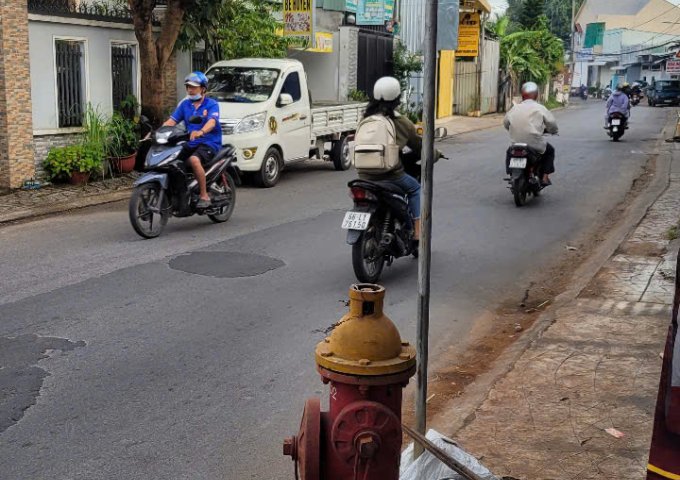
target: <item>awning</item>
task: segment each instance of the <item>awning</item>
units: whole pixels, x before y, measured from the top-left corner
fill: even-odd
[[[604,66],[608,63],[604,61],[594,61],[596,62],[591,62],[586,65],[588,66]]]
[[[628,68],[624,66],[616,66],[609,69],[612,71],[620,71],[625,70]]]

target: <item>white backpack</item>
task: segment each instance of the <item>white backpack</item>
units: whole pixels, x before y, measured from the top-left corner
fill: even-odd
[[[357,128],[355,135],[354,153],[353,155],[355,169],[369,173],[385,173],[396,169],[400,164],[399,154],[400,149],[396,141],[396,129],[392,120],[382,115],[373,115],[362,120]]]

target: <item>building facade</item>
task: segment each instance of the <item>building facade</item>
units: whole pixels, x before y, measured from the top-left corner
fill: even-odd
[[[19,188],[27,179],[42,177],[42,163],[51,147],[74,143],[82,129],[83,114],[88,107],[108,117],[129,95],[140,98],[139,50],[128,9],[102,3],[87,3],[68,0],[5,0],[0,7],[0,37],[3,45],[0,51],[0,116],[0,188]],[[171,59],[164,79],[166,95],[164,103],[170,108],[183,93],[182,76],[191,69],[191,52],[178,52]]]

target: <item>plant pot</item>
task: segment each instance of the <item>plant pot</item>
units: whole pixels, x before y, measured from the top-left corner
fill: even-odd
[[[109,160],[111,163],[115,172],[122,174],[133,172],[136,158],[136,151],[130,155],[123,157],[110,157]]]
[[[72,171],[69,179],[69,183],[73,185],[83,185],[87,183],[90,177],[90,172],[82,172]]]

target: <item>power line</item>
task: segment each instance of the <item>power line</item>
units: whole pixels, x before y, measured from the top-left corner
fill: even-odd
[[[665,15],[675,9],[680,7],[680,6],[676,5],[673,5],[670,9],[640,24],[639,24],[629,28],[632,30],[634,30],[639,27],[651,22],[656,19]]]
[[[662,44],[650,46],[650,47],[643,48],[639,50],[628,51],[624,51],[611,53],[595,53],[587,55],[589,56],[594,56],[603,57],[619,55],[623,55],[632,53],[636,53],[651,50],[657,48],[663,47],[672,44],[680,44],[680,39],[675,39]]]

